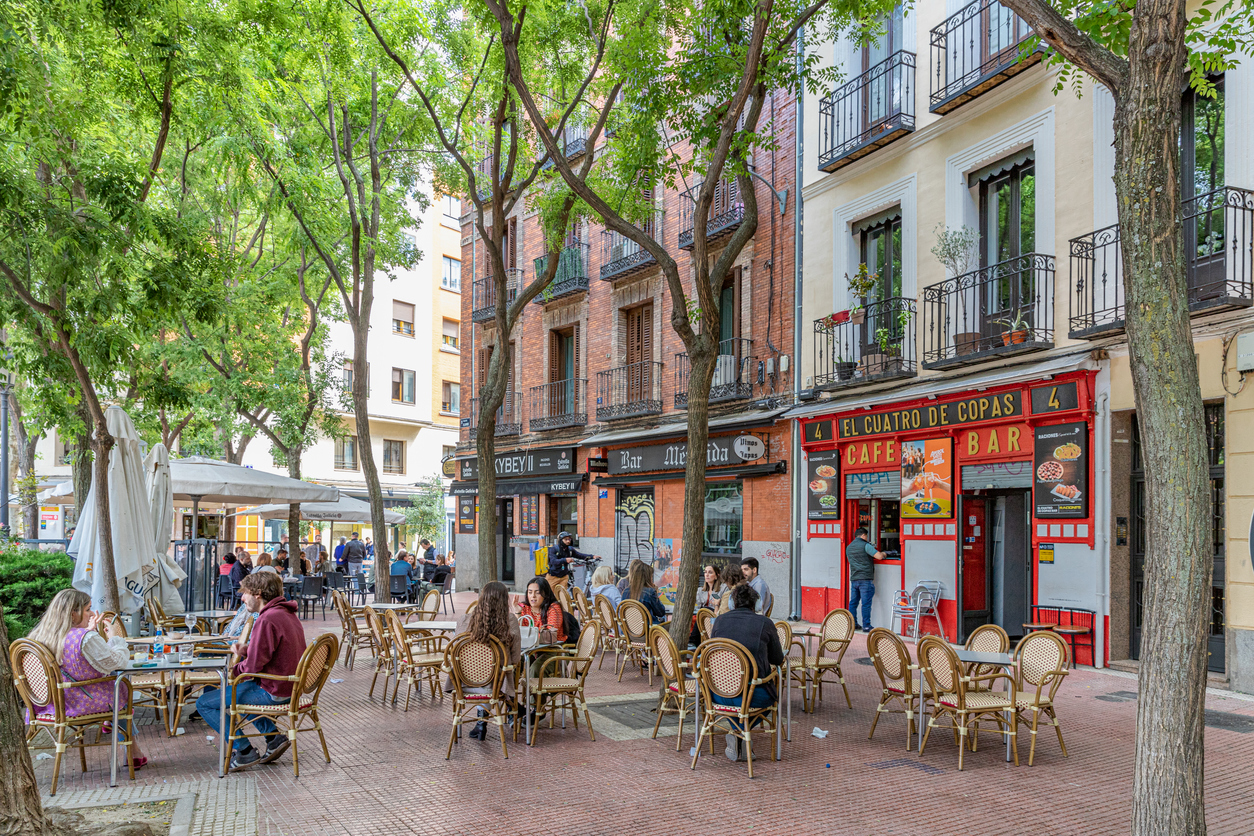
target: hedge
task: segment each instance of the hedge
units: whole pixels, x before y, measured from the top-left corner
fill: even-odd
[[[5,626],[10,640],[23,637],[33,629],[56,593],[71,586],[74,562],[63,552],[47,552],[13,545],[0,548],[0,601],[3,605]]]

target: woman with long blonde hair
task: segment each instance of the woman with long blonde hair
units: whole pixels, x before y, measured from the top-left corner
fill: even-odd
[[[60,591],[54,596],[42,618],[27,638],[41,644],[54,654],[66,682],[102,678],[122,666],[130,659],[125,638],[118,636],[106,641],[95,628],[102,615],[90,609],[91,598],[85,593],[72,588]],[[106,682],[65,688],[64,697],[66,713],[70,717],[111,712],[113,707],[113,684]],[[147,764],[136,739],[132,738],[132,757],[135,770]],[[127,720],[121,720],[122,732],[128,731]],[[123,683],[127,691],[125,702],[130,702],[129,685]]]

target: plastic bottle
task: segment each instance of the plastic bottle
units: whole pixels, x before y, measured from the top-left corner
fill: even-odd
[[[153,656],[155,661],[163,661],[164,657],[165,649],[162,630],[159,626],[155,628],[155,640],[153,644]]]

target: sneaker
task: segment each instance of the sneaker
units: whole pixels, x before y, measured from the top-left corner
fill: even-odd
[[[873,628],[869,625],[868,625],[863,628],[863,632],[866,633],[870,633]]]
[[[234,770],[248,767],[257,763],[261,760],[261,755],[254,747],[250,746],[246,749],[242,750],[234,750],[230,760],[230,769]]]
[[[261,763],[268,764],[276,760],[287,751],[291,744],[290,739],[284,734],[279,734],[269,739],[266,751],[264,755],[261,759]]]
[[[745,760],[742,751],[743,745],[741,739],[733,735],[726,735],[726,743],[725,754],[728,759],[732,761],[741,761]]]

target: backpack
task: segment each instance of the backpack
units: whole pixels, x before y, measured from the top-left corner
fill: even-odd
[[[563,630],[566,636],[566,643],[571,644],[577,644],[581,633],[581,626],[578,619],[574,614],[563,610]]]

